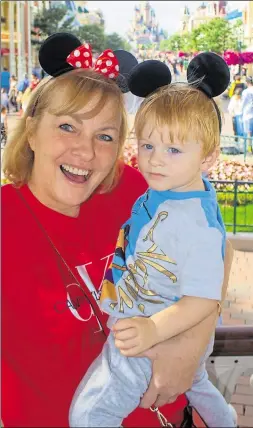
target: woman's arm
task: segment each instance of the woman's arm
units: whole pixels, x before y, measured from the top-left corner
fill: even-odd
[[[139,356],[145,356],[150,358],[153,363],[153,375],[150,385],[141,402],[141,406],[147,408],[154,404],[156,406],[160,406],[173,401],[181,394],[190,388],[200,359],[204,352],[214,331],[217,321],[217,311],[215,310],[212,314],[191,329],[155,346]],[[233,249],[231,243],[227,240],[224,264],[225,268],[222,292],[222,301],[225,299],[233,257]]]

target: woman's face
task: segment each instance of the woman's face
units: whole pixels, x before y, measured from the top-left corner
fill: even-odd
[[[117,157],[119,145],[119,137],[121,121],[121,114],[118,110],[115,99],[108,100],[101,111],[94,117],[84,119],[83,115],[93,109],[98,100],[93,98],[86,106],[75,114],[60,116],[45,113],[34,135],[29,138],[29,142],[34,154],[34,163],[31,178],[28,184],[35,196],[45,205],[63,214],[75,217],[79,212],[80,204],[87,200],[108,175],[113,167]]]

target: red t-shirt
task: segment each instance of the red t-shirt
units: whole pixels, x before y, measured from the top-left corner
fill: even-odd
[[[67,427],[69,408],[75,390],[91,363],[101,351],[106,335],[106,314],[102,314],[97,304],[96,292],[101,285],[104,274],[111,260],[120,227],[130,215],[131,208],[136,198],[146,190],[147,184],[137,171],[129,167],[125,167],[120,183],[111,193],[104,195],[95,195],[81,206],[79,218],[72,218],[56,212],[46,207],[37,200],[26,185],[17,191],[11,184],[2,187],[2,416],[5,427]],[[124,422],[124,426],[160,426],[156,416],[148,410],[138,409]],[[171,422],[180,419],[182,409],[187,401],[182,396],[175,404],[164,407],[163,412]],[[47,239],[47,235],[64,258],[67,266]],[[69,272],[67,265],[71,268],[77,280]]]

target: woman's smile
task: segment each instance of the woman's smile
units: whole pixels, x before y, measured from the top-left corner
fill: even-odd
[[[67,164],[62,164],[60,167],[61,170],[65,177],[66,179],[67,177],[68,181],[81,184],[85,183],[91,176],[92,175],[92,171],[90,170],[83,169],[76,167],[71,166]]]

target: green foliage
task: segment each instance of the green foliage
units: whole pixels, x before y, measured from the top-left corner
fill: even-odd
[[[125,40],[116,33],[114,31],[114,33],[106,35],[105,38],[105,45],[107,49],[117,50],[118,49],[126,49],[126,44]]]
[[[160,50],[165,51],[174,51],[181,50],[182,46],[182,39],[180,35],[176,33],[168,38],[167,40],[162,40],[160,43]]]
[[[203,51],[211,51],[222,54],[226,50],[230,49],[234,50],[238,50],[238,39],[240,39],[243,31],[243,26],[242,21],[238,20],[235,24],[232,24],[228,21],[222,18],[215,18],[204,24],[192,30],[192,32],[180,35],[176,33],[160,43],[160,50],[169,50],[176,51],[181,50],[186,52]]]
[[[253,219],[253,204],[249,204],[245,206],[238,206],[236,209],[236,232],[253,232],[252,217]],[[219,203],[223,220],[226,226],[226,232],[233,232],[234,218],[234,207],[230,206]]]
[[[70,17],[63,22],[63,18],[65,17],[67,10],[65,6],[58,6],[56,7],[52,7],[49,9],[44,8],[35,16],[34,21],[34,27],[39,27],[42,33],[45,38],[54,33],[59,32],[73,32],[73,27],[74,17]]]
[[[74,17],[71,17],[64,20],[68,9],[62,5],[56,7],[52,7],[49,9],[43,8],[35,17],[34,26],[39,28],[45,38],[54,33],[59,32],[70,32],[78,37],[81,41],[90,43],[94,52],[101,53],[104,49],[109,48],[113,50],[118,49],[123,49],[130,50],[131,48],[129,44],[121,37],[116,33],[106,35],[104,31],[104,25],[91,24],[82,26],[78,29],[74,28]],[[103,22],[103,16],[102,12],[98,13]]]
[[[253,186],[249,186],[249,189],[246,190],[244,186],[239,186],[238,190],[236,206],[243,206],[252,205],[253,207]],[[218,191],[217,194],[217,198],[218,202],[224,206],[233,206],[235,202],[234,198],[234,189],[232,189],[232,186],[226,185],[226,186],[222,191]]]
[[[103,26],[101,26],[94,24],[88,24],[90,25],[85,25],[80,27],[79,29],[75,31],[75,35],[84,43],[85,42],[90,43],[93,51],[96,52],[101,53],[106,47],[105,43],[106,39]]]

